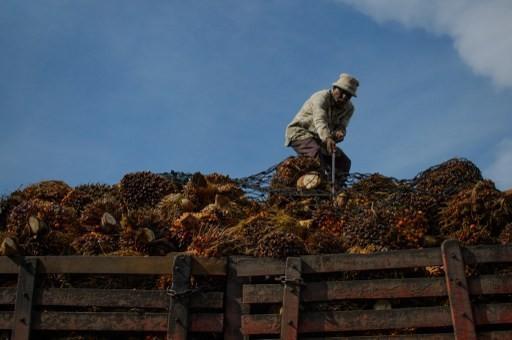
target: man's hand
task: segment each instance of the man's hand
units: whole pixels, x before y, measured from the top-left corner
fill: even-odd
[[[335,153],[336,151],[336,143],[333,138],[329,137],[326,140],[326,145],[327,151],[331,154]]]
[[[345,133],[341,130],[337,130],[334,135],[334,138],[337,143],[343,141],[345,137]]]

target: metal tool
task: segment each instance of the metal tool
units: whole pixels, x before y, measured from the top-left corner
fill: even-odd
[[[332,152],[331,161],[331,194],[333,201],[335,198],[336,191],[335,186],[335,157],[336,151]]]

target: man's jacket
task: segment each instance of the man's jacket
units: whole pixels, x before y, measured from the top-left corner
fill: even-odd
[[[289,146],[291,142],[311,138],[315,138],[324,142],[328,137],[332,136],[334,132],[341,129],[345,133],[350,119],[354,111],[354,105],[349,101],[342,107],[336,104],[333,98],[330,90],[322,90],[313,94],[303,105],[292,121],[287,127],[285,145]]]

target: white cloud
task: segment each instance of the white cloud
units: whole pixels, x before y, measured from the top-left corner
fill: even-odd
[[[503,190],[512,188],[512,139],[508,138],[499,143],[496,149],[496,157],[494,161],[489,168],[485,171],[485,175],[496,182],[497,187]]]
[[[512,87],[512,64],[509,59],[512,54],[512,1],[508,0],[399,0],[335,0],[347,4],[372,17],[379,23],[390,21],[398,22],[409,28],[421,28],[436,34],[446,35],[452,38],[456,49],[464,62],[468,64],[476,74],[490,77],[497,86]]]

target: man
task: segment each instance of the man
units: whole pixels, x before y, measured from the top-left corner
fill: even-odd
[[[285,145],[290,146],[300,155],[313,157],[319,160],[323,169],[330,171],[332,153],[335,153],[336,178],[339,184],[343,185],[347,175],[350,171],[351,161],[348,157],[336,144],[344,140],[348,124],[354,112],[354,107],[350,99],[355,96],[360,82],[350,75],[342,73],[337,81],[332,84],[332,88],[316,92],[306,101],[287,128]]]

